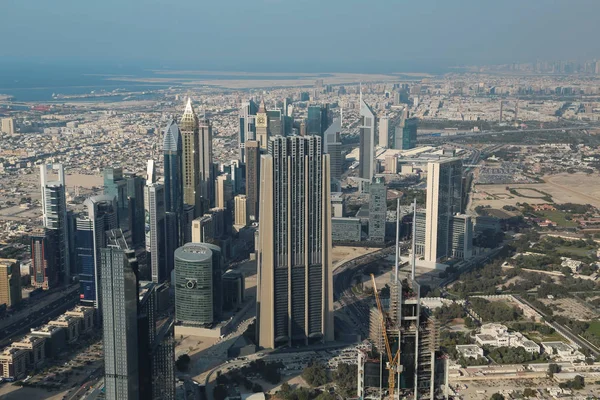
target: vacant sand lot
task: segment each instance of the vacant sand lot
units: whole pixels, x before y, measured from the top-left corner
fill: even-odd
[[[543,195],[535,191],[526,189],[535,189],[541,192],[550,194],[555,203],[565,203],[590,204],[600,208],[600,176],[596,175],[589,175],[581,173],[573,174],[565,174],[552,175],[544,177],[545,182],[538,184],[512,184],[508,185],[504,184],[492,185],[476,185],[471,206],[473,208],[479,205],[489,206],[499,209],[506,205],[514,206],[518,203],[541,204],[547,202],[542,199]],[[508,187],[518,190],[517,192],[528,197],[515,196],[505,189]],[[540,196],[540,198],[530,198],[535,196]]]

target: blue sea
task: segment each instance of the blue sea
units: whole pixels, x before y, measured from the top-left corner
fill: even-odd
[[[127,96],[97,96],[105,92],[142,92],[178,86],[177,82],[156,83],[140,82],[134,80],[141,78],[174,78],[182,80],[253,79],[287,80],[298,79],[299,76],[292,74],[267,76],[261,75],[227,75],[204,73],[185,73],[167,74],[159,73],[163,71],[138,69],[132,68],[75,68],[49,67],[36,65],[32,66],[8,67],[0,65],[0,94],[13,96],[13,101],[22,102],[64,102],[64,99],[54,99],[52,95],[83,95],[93,93],[97,94],[94,100],[119,101]],[[319,74],[318,76],[325,77],[329,74]],[[110,80],[118,76],[120,80]],[[71,98],[67,101],[77,101]]]

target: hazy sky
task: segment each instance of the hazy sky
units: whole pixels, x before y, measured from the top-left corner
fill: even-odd
[[[57,64],[121,64],[145,67],[281,71],[401,71],[433,69],[459,64],[520,62],[541,59],[600,59],[600,41],[598,27],[600,0],[222,0],[0,0],[2,55],[0,63],[30,61]]]

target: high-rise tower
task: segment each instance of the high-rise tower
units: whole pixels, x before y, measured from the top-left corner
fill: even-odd
[[[172,254],[181,243],[184,236],[183,231],[183,193],[182,170],[182,142],[179,128],[175,121],[171,119],[165,128],[163,141],[164,163],[165,214],[166,236],[166,261],[167,273],[173,270],[174,266]]]
[[[100,289],[101,279],[101,249],[106,246],[106,231],[118,228],[118,222],[117,209],[115,197],[104,195],[90,197],[84,202],[87,212],[79,216],[76,221],[77,230],[76,239],[76,255],[79,268],[80,296],[81,301],[101,310],[101,293]]]
[[[360,166],[359,175],[361,178],[371,180],[374,176],[376,172],[375,147],[376,115],[369,105],[363,100],[361,92],[360,101],[360,141],[359,150]]]
[[[102,280],[101,285],[103,302],[102,303],[105,376],[106,399],[111,400],[119,400],[138,399],[139,390],[138,339],[138,325],[137,312],[138,294],[137,273],[138,263],[134,251],[129,249],[120,231],[109,234],[107,246],[101,250],[101,262]]]
[[[182,171],[183,185],[183,200],[185,204],[196,207],[199,201],[200,192],[198,192],[200,183],[199,168],[199,121],[197,116],[194,111],[191,102],[189,98],[179,125],[182,138],[182,163],[183,167]]]
[[[164,185],[157,183],[156,180],[153,161],[151,159],[148,163],[148,173],[144,190],[145,223],[146,235],[146,244],[147,258],[150,266],[152,282],[161,283],[168,279],[170,271],[167,270],[166,250],[167,244],[165,237],[166,234],[165,197]]]
[[[259,232],[257,264],[258,271],[257,326],[257,335],[260,347],[273,348],[283,345],[308,343],[333,340],[333,305],[331,251],[331,221],[329,155],[322,153],[320,136],[299,136],[285,137],[277,136],[269,140],[268,155],[261,158],[261,191],[260,206],[261,223]]]
[[[47,165],[40,165],[41,197],[43,217],[43,224],[45,228],[56,231],[57,235],[58,257],[58,272],[60,282],[66,284],[70,282],[71,276],[69,238],[67,216],[65,175],[63,166],[59,164],[52,165],[52,169],[56,171],[59,178],[55,181],[49,181],[47,175]]]
[[[461,212],[462,200],[462,160],[458,158],[451,158],[428,163],[427,189],[426,210],[424,258],[426,262],[434,263],[442,258],[451,256],[452,238],[452,224],[454,215]]]
[[[259,108],[256,115],[255,121],[256,141],[258,141],[261,149],[266,150],[268,142],[269,134],[269,122],[266,107],[263,99],[261,102]]]
[[[215,201],[214,194],[214,182],[215,176],[213,160],[212,135],[212,123],[206,118],[204,117],[199,120],[199,146],[198,150],[199,158],[199,183],[200,187],[199,192],[199,196],[213,206]],[[199,205],[197,202],[197,214],[199,211]]]
[[[256,141],[246,141],[246,187],[247,205],[248,219],[253,222],[258,220],[259,214],[259,192],[260,170],[260,144]]]
[[[240,119],[239,138],[240,158],[242,162],[246,162],[245,151],[245,143],[250,140],[255,140],[256,136],[255,120],[258,107],[254,101],[250,100],[247,102],[243,102],[240,109]]]
[[[369,206],[369,241],[374,242],[381,243],[385,241],[386,214],[387,214],[387,188],[383,179],[381,178],[375,178],[372,182],[369,188],[370,195]]]

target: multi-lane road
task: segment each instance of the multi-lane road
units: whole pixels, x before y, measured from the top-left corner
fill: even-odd
[[[53,293],[43,298],[30,300],[31,304],[28,308],[17,313],[0,321],[0,346],[7,345],[12,337],[29,332],[31,328],[38,327],[50,319],[58,316],[76,305],[79,300],[79,284],[63,289],[62,291]]]

